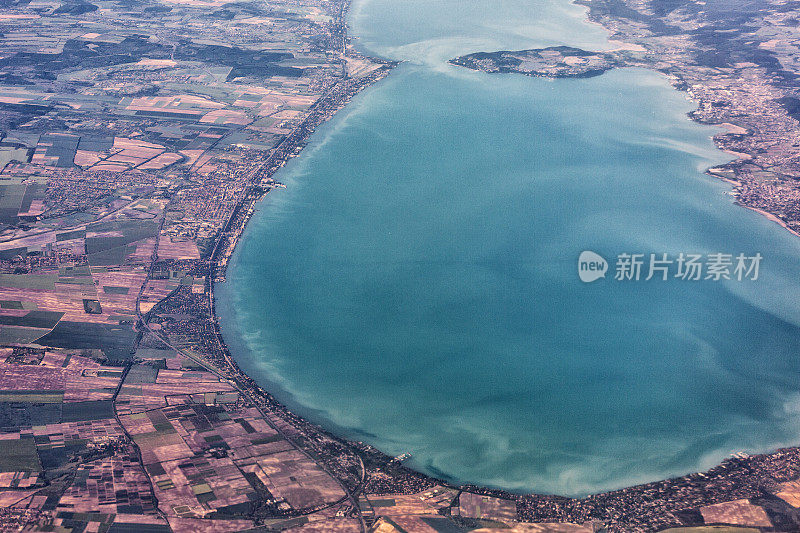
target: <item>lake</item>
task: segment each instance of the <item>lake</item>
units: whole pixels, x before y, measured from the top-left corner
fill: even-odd
[[[555,80],[474,72],[447,64],[447,59],[467,53],[565,44],[592,49],[610,48],[604,29],[586,22],[584,9],[564,1],[478,0],[363,0],[351,9],[350,27],[363,51],[404,62],[387,78],[363,92],[313,135],[310,145],[275,176],[288,187],[269,193],[249,224],[216,293],[223,334],[240,366],[295,411],[347,438],[369,442],[389,454],[411,453],[410,467],[445,479],[519,491],[581,495],[709,468],[733,452],[757,452],[800,443],[800,327],[800,239],[755,212],[734,205],[729,185],[702,172],[730,159],[710,141],[718,129],[695,124],[685,116],[694,106],[659,73],[627,68],[586,80]],[[680,253],[762,255],[758,280],[684,280],[673,276],[645,281],[650,253],[675,259]],[[607,276],[589,284],[578,279],[577,258],[588,249],[609,261]],[[644,254],[641,280],[614,280],[617,258],[625,254]]]

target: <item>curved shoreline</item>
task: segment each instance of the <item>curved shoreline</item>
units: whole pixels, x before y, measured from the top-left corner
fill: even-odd
[[[249,194],[239,202],[220,233],[209,258],[211,273],[206,279],[211,316],[216,325],[216,334],[224,352],[229,373],[211,366],[206,367],[229,380],[242,380],[241,386],[254,393],[292,423],[336,441],[358,457],[363,466],[361,482],[350,493],[369,492],[370,472],[392,472],[398,479],[383,482],[383,486],[372,494],[411,493],[439,484],[462,490],[517,500],[519,518],[526,521],[560,521],[583,522],[598,518],[613,526],[622,527],[626,530],[650,530],[654,527],[682,524],[669,517],[672,511],[740,498],[750,498],[774,489],[774,485],[797,477],[800,473],[800,448],[792,447],[765,454],[730,459],[704,473],[687,475],[579,498],[530,494],[514,494],[503,490],[486,488],[471,485],[455,486],[408,469],[370,446],[341,439],[323,428],[298,416],[278,402],[240,369],[224,342],[216,313],[214,294],[214,282],[223,280],[227,263],[253,212],[254,206],[269,189],[259,194]],[[267,159],[252,181],[256,183],[271,179],[275,172],[296,153],[296,148],[304,146],[307,138],[326,118],[315,123],[317,107],[326,108],[325,94],[318,102],[301,125],[305,135],[294,138],[295,131],[285,141],[290,141],[285,149],[283,144]],[[394,65],[387,62],[379,77],[353,89],[342,98],[328,103],[340,110],[357,92],[387,75]],[[762,209],[739,203],[744,207],[754,210],[799,235],[777,216]],[[650,503],[650,508],[636,512],[644,500]],[[736,186],[736,181],[716,176]],[[324,462],[324,458],[316,457],[317,462]],[[209,362],[197,361],[205,366]]]

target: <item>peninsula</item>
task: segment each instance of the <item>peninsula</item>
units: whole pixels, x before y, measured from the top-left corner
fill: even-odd
[[[764,213],[794,232],[800,229],[799,187],[800,169],[798,161],[800,106],[800,66],[796,39],[798,8],[794,3],[777,0],[760,0],[751,2],[689,1],[670,2],[661,0],[638,2],[619,0],[576,0],[577,4],[588,6],[588,18],[611,31],[610,41],[620,46],[613,51],[587,51],[567,46],[517,51],[478,52],[453,59],[451,63],[472,69],[495,73],[512,72],[541,77],[578,78],[597,76],[613,68],[634,67],[651,69],[665,74],[675,88],[686,92],[698,107],[689,116],[700,123],[720,126],[726,130],[713,137],[716,145],[734,159],[725,165],[709,169],[707,173],[732,182],[738,203]]]

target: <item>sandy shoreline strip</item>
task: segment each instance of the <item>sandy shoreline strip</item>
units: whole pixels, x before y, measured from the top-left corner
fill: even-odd
[[[778,224],[782,227],[796,236],[800,237],[800,233],[792,228],[783,220],[774,214],[763,209],[747,205],[740,202],[737,197],[735,204],[739,206],[756,212],[768,219]],[[716,178],[731,184],[735,189],[731,191],[734,195],[736,190],[741,185],[738,181],[708,172],[706,173]]]

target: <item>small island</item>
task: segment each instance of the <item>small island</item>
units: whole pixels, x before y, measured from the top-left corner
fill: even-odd
[[[594,52],[566,46],[551,47],[518,51],[479,52],[452,59],[450,63],[472,69],[492,73],[518,73],[538,77],[567,78],[588,78],[600,75],[614,68],[636,66],[646,67],[648,63],[640,52],[625,50],[602,52]]]

